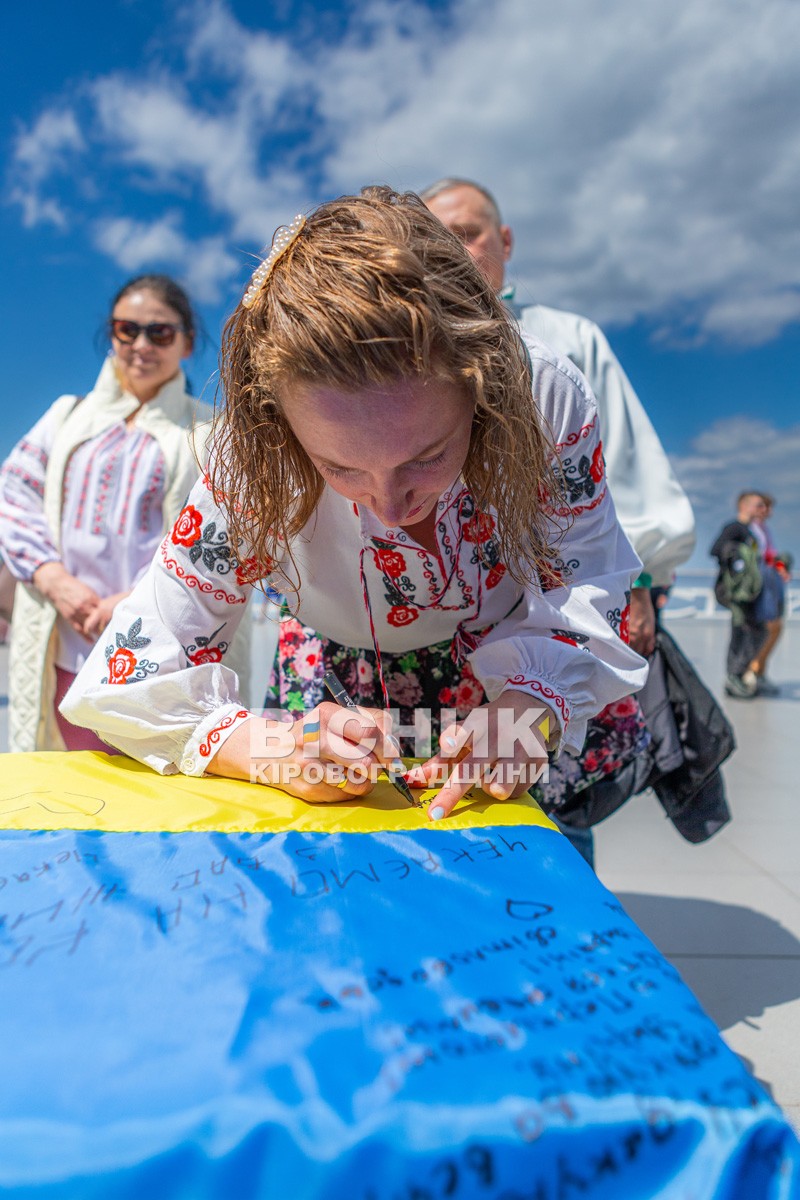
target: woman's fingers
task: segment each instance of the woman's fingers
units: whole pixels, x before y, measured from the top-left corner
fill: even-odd
[[[476,715],[485,719],[478,723],[471,714],[469,724],[451,726],[441,733],[440,752],[409,777],[410,786],[419,786],[417,779],[425,786],[434,786],[437,774],[445,769],[449,761],[457,764],[429,807],[429,818],[436,820],[449,816],[456,804],[476,785],[498,800],[502,801],[519,796],[540,778],[548,762],[546,745],[547,723],[542,726],[541,717],[549,711],[523,692],[505,692],[496,700],[478,710]]]
[[[548,762],[546,755],[542,758],[523,761],[510,758],[497,760],[484,774],[483,788],[494,798],[502,801],[518,797],[528,790],[541,776]]]
[[[357,764],[368,769],[372,767],[377,775],[381,761],[379,754],[384,733],[366,710],[351,710],[324,702],[302,720],[302,754],[307,760],[316,758],[349,766]]]
[[[382,768],[403,769],[388,712],[357,707],[353,710],[325,701],[297,722],[266,721],[264,745],[260,752],[259,779],[311,802],[328,802],[362,797],[372,790]],[[520,738],[512,739],[509,752],[501,756],[505,745],[490,728],[487,736],[476,736],[471,725],[455,723],[442,731],[438,753],[406,774],[411,787],[428,788],[444,784],[428,808],[431,820],[445,819],[476,784],[499,801],[521,795],[540,775],[547,761],[543,735],[537,734],[535,742],[518,744]],[[537,706],[513,696],[512,702],[523,709]],[[531,716],[532,720],[542,711],[539,707]],[[500,706],[496,701],[487,715]],[[512,724],[512,732],[518,732],[517,724]]]
[[[472,787],[477,786],[497,800],[503,801],[515,798],[525,793],[541,775],[547,763],[547,758],[523,761],[511,758],[499,759],[490,764],[476,756],[468,755],[456,763],[450,776],[435,798],[431,800],[428,813],[430,820],[440,820],[450,815],[457,803],[467,795]]]
[[[373,788],[378,769],[366,743],[348,739],[341,729],[329,739],[327,721],[332,712],[322,713],[318,707],[298,721],[293,721],[290,716],[253,718],[243,730],[234,732],[218,753],[210,766],[211,773],[227,775],[278,788],[309,802],[330,802],[363,797]],[[358,737],[358,728],[346,731]],[[338,711],[335,706],[328,706],[334,712]],[[355,713],[357,726],[360,719]]]
[[[431,800],[428,811],[429,820],[437,821],[449,816],[455,806],[481,778],[483,764],[468,755],[455,764],[449,777],[435,798]]]
[[[299,764],[295,761],[270,764],[264,772],[263,778],[268,785],[280,788],[306,801],[327,803],[362,797],[370,791],[374,785],[369,772],[361,772],[356,768],[339,763],[333,763],[311,760]]]
[[[386,710],[359,707],[358,711],[369,725],[363,734],[364,741],[371,743],[371,751],[380,765],[401,773],[405,771],[400,744],[393,731],[393,722],[391,713]]]
[[[456,725],[451,725],[441,731],[439,742],[439,751],[424,763],[416,765],[410,769],[406,776],[407,783],[413,788],[429,788],[439,785],[454,762],[464,758],[469,752],[469,737]]]
[[[301,721],[287,725],[280,721],[272,724],[273,735],[270,742],[270,761],[264,773],[265,782],[284,789],[305,800],[317,802],[328,802],[363,796],[373,789],[380,766],[373,749],[383,734],[368,711],[346,709],[330,703],[323,703],[305,715]]]

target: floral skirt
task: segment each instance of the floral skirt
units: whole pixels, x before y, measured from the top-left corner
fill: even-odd
[[[356,703],[369,707],[384,708],[375,651],[344,646],[315,632],[287,614],[282,617],[277,650],[264,705],[300,715],[329,698],[323,679],[324,673],[332,668]],[[441,709],[455,710],[460,719],[487,700],[483,689],[467,664],[457,664],[452,653],[451,640],[394,655],[382,651],[381,660],[391,706],[397,709],[401,726],[411,729],[418,710],[430,710],[430,754],[437,751]],[[573,797],[597,781],[612,778],[650,742],[638,701],[629,696],[609,705],[589,722],[585,744],[579,756],[564,753],[549,765],[549,780],[530,789],[546,811],[558,813]],[[414,754],[415,744],[410,737],[401,737],[401,745],[405,755]],[[428,752],[417,740],[416,753]]]
[[[264,706],[300,714],[331,698],[323,682],[324,673],[332,668],[355,703],[368,707],[385,708],[375,652],[362,648],[347,647],[319,635],[293,618],[284,616],[281,622],[276,660],[272,670]],[[448,641],[395,655],[382,651],[381,659],[390,705],[397,710],[400,725],[413,727],[415,712],[421,709],[431,712],[431,753],[438,749],[439,717],[442,708],[454,709],[459,718],[464,718],[470,710],[486,701],[484,690],[467,665],[458,666],[451,653],[452,642]],[[412,738],[400,738],[404,754],[413,754]]]

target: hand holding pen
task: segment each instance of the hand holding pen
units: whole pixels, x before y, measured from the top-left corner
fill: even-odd
[[[404,778],[404,767],[400,757],[400,747],[395,738],[390,735],[386,735],[384,740],[389,743],[391,748],[397,755],[395,762],[385,768],[385,773],[394,787],[404,798],[408,804],[421,807],[420,802],[415,799]],[[354,710],[358,710],[358,705],[348,693],[334,671],[330,670],[324,673],[324,682],[335,701],[342,706]]]
[[[334,684],[337,704],[321,703],[295,722],[290,714],[256,716],[239,726],[221,747],[207,768],[211,773],[276,787],[307,802],[321,803],[360,799],[371,791],[379,773],[385,772],[407,803],[416,804],[405,782],[399,744],[386,731],[390,718],[387,712],[357,706],[334,676],[327,682],[330,690]]]

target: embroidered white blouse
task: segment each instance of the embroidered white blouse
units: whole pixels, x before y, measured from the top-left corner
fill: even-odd
[[[379,649],[396,652],[453,639],[492,701],[507,687],[524,690],[548,703],[560,720],[560,746],[580,750],[588,717],[643,685],[648,667],[626,643],[629,589],[641,566],[620,528],[606,484],[594,400],[581,375],[542,344],[527,338],[533,369],[535,397],[553,436],[569,490],[569,504],[554,515],[567,527],[557,555],[538,584],[524,587],[513,580],[497,556],[494,513],[479,513],[460,479],[439,499],[437,528],[438,552],[432,555],[401,529],[386,529],[372,514],[326,487],[314,516],[292,547],[301,580],[296,616],[321,634],[350,647],[373,648],[370,612]],[[231,732],[252,715],[238,701],[236,676],[225,664],[226,652],[260,570],[230,544],[224,515],[215,505],[207,482],[200,480],[139,586],[116,608],[113,619],[63,703],[62,711],[73,723],[93,727],[104,740],[164,773],[200,774]]]
[[[11,571],[20,581],[29,582],[38,567],[49,561],[62,561],[65,569],[104,597],[130,589],[143,575],[161,539],[163,528],[162,506],[165,483],[165,459],[156,439],[122,420],[76,448],[70,459],[64,479],[60,550],[55,546],[43,507],[45,476],[53,441],[60,425],[53,405],[15,447],[0,469],[0,546]],[[88,657],[92,642],[78,634],[62,616],[57,617],[56,665],[75,673]]]
[[[604,458],[619,519],[654,586],[670,586],[676,568],[690,556],[695,546],[695,522],[690,502],[677,479],[649,417],[601,329],[586,317],[540,305],[519,307],[510,296],[506,302],[520,323],[522,335],[542,340],[562,356],[572,361],[584,375],[597,398]]]

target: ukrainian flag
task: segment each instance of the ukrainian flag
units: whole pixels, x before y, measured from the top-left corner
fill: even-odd
[[[162,778],[127,759],[85,754],[4,755],[0,797],[0,1196],[17,1200],[106,1200],[125,1197],[299,1200],[646,1200],[785,1200],[800,1197],[800,1148],[785,1119],[727,1047],[675,972],[533,803],[493,804],[480,795],[436,828],[384,783],[364,803],[308,806],[276,790],[218,779]]]

